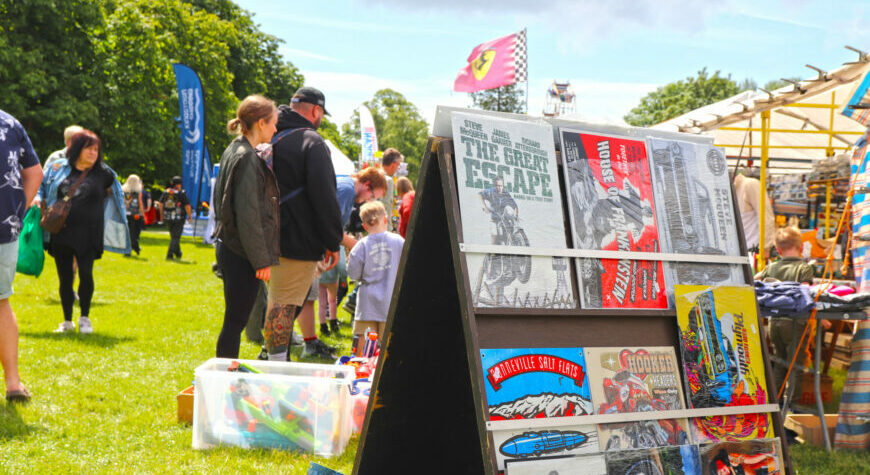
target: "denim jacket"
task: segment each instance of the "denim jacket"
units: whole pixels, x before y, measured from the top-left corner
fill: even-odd
[[[112,186],[112,194],[106,198],[104,208],[104,249],[111,252],[126,254],[131,253],[131,241],[125,213],[125,207],[123,198],[124,194],[115,172],[104,163],[102,164],[110,171],[115,179]],[[60,159],[50,164],[48,171],[44,170],[44,177],[37,195],[48,209],[57,199],[58,187],[71,172],[71,168],[66,159]],[[49,238],[47,231],[44,235],[46,242]]]

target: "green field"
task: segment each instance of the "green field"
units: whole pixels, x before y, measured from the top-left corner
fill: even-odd
[[[95,265],[95,295],[90,314],[96,332],[92,335],[53,333],[62,319],[53,260],[46,255],[46,268],[38,279],[18,274],[12,304],[19,320],[21,374],[34,397],[27,407],[9,407],[0,402],[0,473],[141,472],[238,472],[305,473],[311,460],[350,474],[355,450],[355,439],[344,456],[337,459],[312,458],[282,451],[249,451],[231,448],[197,452],[191,448],[191,427],[176,423],[176,393],[192,383],[194,369],[213,355],[223,316],[222,282],[210,271],[215,256],[212,246],[194,245],[189,237],[183,240],[184,259],[180,262],[164,261],[169,234],[144,232],[141,257],[128,258],[107,252]],[[255,359],[260,347],[243,340],[241,358]],[[324,338],[331,345],[341,345],[345,353],[349,346],[349,327],[343,327],[344,339]],[[294,359],[299,359],[300,347],[294,347]],[[347,321],[349,316],[341,311],[339,317]]]
[[[164,258],[169,235],[151,231],[143,234],[141,257],[126,258],[107,252],[95,267],[96,290],[91,315],[96,334],[86,335],[52,333],[62,319],[53,260],[47,256],[45,271],[39,279],[18,275],[12,304],[18,316],[21,335],[20,359],[22,376],[34,396],[31,405],[11,408],[0,401],[0,473],[140,472],[236,472],[305,473],[311,459],[347,474],[351,471],[356,444],[354,439],[344,455],[335,459],[316,458],[280,451],[254,451],[226,448],[198,452],[191,448],[191,427],[176,423],[176,394],[192,382],[194,368],[213,355],[223,313],[221,282],[210,272],[214,256],[211,246],[196,245],[187,237],[183,242],[184,261],[167,263]],[[791,447],[799,474],[870,473],[870,454],[828,453],[812,447]],[[348,326],[343,328],[343,338],[324,338],[329,344],[340,345],[346,354],[350,342]],[[240,357],[254,359],[260,348],[243,340]],[[347,323],[349,317],[343,310],[338,316]],[[292,354],[298,361],[300,348],[295,347]]]

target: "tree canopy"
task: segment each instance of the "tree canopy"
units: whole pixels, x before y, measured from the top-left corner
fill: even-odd
[[[524,113],[526,107],[525,92],[515,84],[511,84],[505,86],[471,93],[473,107],[479,108],[484,110],[514,113]]]
[[[690,111],[730,97],[740,92],[738,85],[729,75],[723,78],[718,70],[710,76],[705,68],[698,72],[697,77],[688,77],[684,80],[672,82],[651,92],[641,99],[640,104],[631,110],[623,119],[630,125],[644,127],[660,123]]]
[[[405,98],[401,93],[391,89],[381,89],[375,93],[373,99],[362,103],[370,109],[374,120],[379,147],[383,149],[393,147],[403,154],[408,165],[409,176],[412,181],[416,181],[423,154],[428,137],[428,124],[421,116],[416,106]],[[343,142],[351,149],[348,156],[354,159],[358,158],[360,149],[360,123],[358,111],[354,111],[351,120],[342,127]]]
[[[180,143],[175,118],[179,112],[172,64],[181,61],[197,71],[203,84],[206,108],[206,140],[215,161],[230,140],[224,128],[240,100],[250,94],[263,94],[280,102],[288,102],[294,91],[304,83],[301,73],[278,53],[279,40],[258,30],[249,13],[228,0],[65,0],[18,0],[0,3],[0,90],[4,91],[3,109],[21,120],[42,159],[52,151],[63,147],[62,132],[67,125],[78,124],[95,131],[103,139],[105,159],[121,176],[136,172],[148,183],[165,183],[167,178],[180,173]]]

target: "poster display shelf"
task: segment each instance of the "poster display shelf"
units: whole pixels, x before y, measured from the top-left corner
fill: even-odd
[[[565,257],[584,258],[613,259],[680,262],[719,264],[750,264],[750,258],[745,256],[710,255],[621,251],[547,248],[529,247],[522,247],[491,244],[493,245],[459,243],[459,250],[466,254],[499,254],[524,256]]]
[[[380,371],[376,374],[353,473],[422,472],[504,474],[538,459],[546,468],[548,455],[603,460],[622,452],[610,450],[611,441],[625,441],[633,422],[651,428],[669,440],[655,451],[696,443],[698,427],[728,430],[716,421],[764,419],[765,441],[776,447],[782,474],[793,474],[787,446],[777,443],[784,433],[778,405],[767,398],[693,409],[679,349],[685,332],[679,327],[673,287],[690,277],[708,285],[747,286],[752,277],[731,187],[711,140],[682,134],[547,121],[519,116],[439,109],[434,136],[430,137],[422,161],[416,195],[387,322]],[[668,371],[678,371],[679,378],[670,380],[667,371],[649,370],[658,382],[635,387],[653,395],[653,407],[620,406],[601,392],[603,379],[621,385],[620,365],[604,365],[613,350],[634,355],[669,354]],[[623,284],[607,275],[623,272],[618,261],[632,261],[632,279],[624,298],[640,305],[617,305],[606,298]],[[522,363],[495,373],[502,361],[541,356],[557,363],[531,372]],[[754,364],[763,366],[758,384],[771,394],[773,385],[766,347],[760,349]],[[647,161],[650,171],[638,182],[632,173],[645,162],[605,163],[608,152]],[[558,440],[559,450],[521,455],[524,444]],[[620,213],[625,212],[613,229],[599,219]],[[529,404],[534,398],[571,401],[567,404]],[[561,149],[567,142],[574,146],[572,163]],[[532,259],[485,260],[491,254]],[[614,179],[602,193],[602,177],[612,172]],[[416,428],[422,415],[428,421],[423,434]],[[672,186],[688,179],[687,194]],[[502,287],[483,295],[480,289],[489,284]],[[693,224],[697,234],[687,235],[685,224]],[[701,184],[704,172],[716,176]],[[598,143],[610,140],[610,151]],[[529,151],[522,161],[516,151]],[[602,273],[590,277],[589,267]]]
[[[636,412],[548,418],[501,420],[486,421],[487,429],[491,431],[533,429],[538,429],[546,427],[556,427],[576,425],[601,424],[668,419],[738,415],[749,413],[771,413],[780,411],[780,407],[775,404],[757,404],[759,405],[734,406],[714,408],[684,409],[660,411]]]

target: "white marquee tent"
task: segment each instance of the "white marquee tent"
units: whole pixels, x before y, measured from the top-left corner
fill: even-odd
[[[739,158],[744,164],[746,159],[758,159],[762,157],[763,128],[769,130],[769,167],[776,172],[805,171],[811,167],[812,161],[834,155],[848,149],[866,130],[864,126],[840,113],[870,68],[870,55],[859,51],[858,61],[848,63],[834,71],[828,72],[809,66],[818,72],[817,77],[797,82],[774,91],[746,91],[727,99],[692,111],[652,127],[653,129],[693,133],[708,133],[714,136],[715,144],[724,148],[732,164]]]

